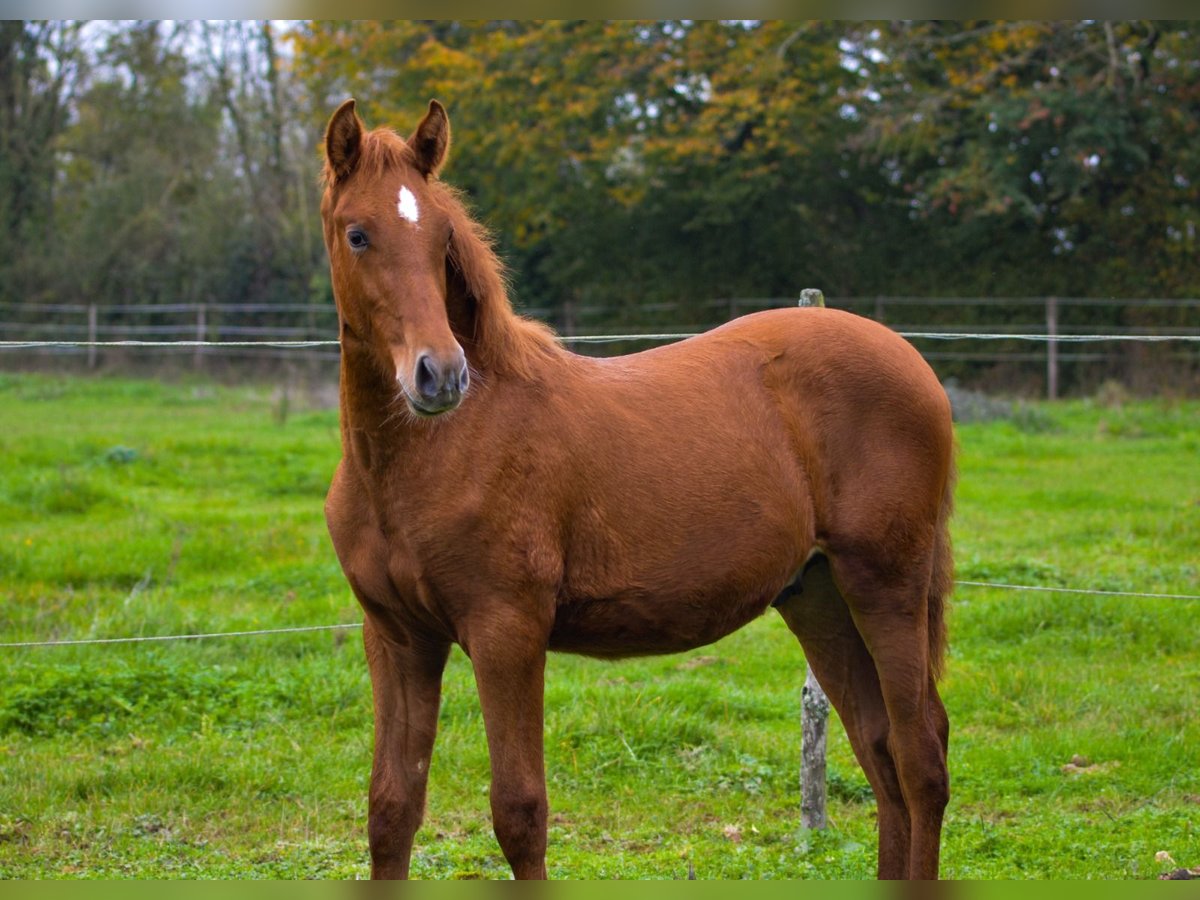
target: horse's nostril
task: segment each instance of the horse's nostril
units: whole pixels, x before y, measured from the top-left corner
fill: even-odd
[[[440,378],[429,356],[423,355],[417,362],[415,374],[416,387],[420,395],[428,400],[434,398],[438,395],[440,388]]]
[[[469,371],[467,366],[463,365],[459,371],[457,381],[459,393],[464,393],[467,391],[469,384]]]

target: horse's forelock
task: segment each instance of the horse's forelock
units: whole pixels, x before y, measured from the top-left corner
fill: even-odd
[[[415,167],[415,157],[412,150],[398,134],[387,128],[377,128],[365,135],[362,154],[359,165],[363,171],[373,177],[380,177],[394,170]]]

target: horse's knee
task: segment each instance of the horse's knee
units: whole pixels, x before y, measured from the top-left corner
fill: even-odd
[[[368,836],[374,842],[377,838],[382,841],[391,835],[415,832],[419,828],[424,812],[411,799],[373,798],[371,802],[368,817]]]
[[[536,789],[516,790],[502,790],[493,792],[492,805],[495,829],[503,844],[506,837],[519,841],[526,836],[534,834],[545,827],[547,812],[547,803],[544,791]]]
[[[901,775],[902,787],[906,803],[911,813],[919,812],[940,818],[949,801],[950,792],[949,783],[949,774],[944,755],[937,746],[932,746],[921,755],[919,763],[906,765]]]
[[[872,782],[879,800],[902,800],[898,791],[897,770],[890,742],[890,732],[886,721],[863,727],[862,739],[868,758],[867,762],[871,765],[877,777]],[[884,797],[878,796],[881,789],[886,792]]]
[[[493,826],[498,841],[516,874],[521,868],[531,867],[535,869],[543,867],[546,844],[547,802],[544,787],[531,785],[519,788],[503,788],[493,787],[492,800]]]
[[[421,824],[424,812],[423,796],[387,794],[373,790],[369,799],[368,823],[368,844],[372,860],[373,878],[402,878],[407,876],[410,855],[414,836]]]
[[[936,764],[929,767],[920,780],[918,789],[930,809],[940,815],[948,804],[950,795],[949,779],[948,770],[943,760],[939,759]]]

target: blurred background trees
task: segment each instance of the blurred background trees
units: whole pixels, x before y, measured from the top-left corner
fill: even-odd
[[[733,22],[680,20],[647,22],[0,22],[0,303],[290,302],[329,299],[318,216],[321,133],[339,100],[355,95],[366,120],[408,133],[432,96],[450,108],[455,142],[444,178],[462,187],[498,237],[520,304],[563,317],[582,303],[608,309],[612,322],[646,322],[656,304],[697,304],[730,297],[786,297],[815,284],[831,295],[1195,297],[1200,286],[1196,233],[1200,179],[1200,22]]]

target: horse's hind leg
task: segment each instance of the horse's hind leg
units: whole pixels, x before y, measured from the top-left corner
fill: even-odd
[[[876,796],[879,834],[878,876],[885,879],[907,878],[910,824],[896,769],[888,744],[889,721],[874,663],[831,576],[828,560],[817,556],[804,572],[800,589],[776,604],[789,629],[796,635],[817,678],[843,722],[853,750]]]
[[[414,836],[423,818],[429,765],[436,732],[441,680],[449,648],[447,642],[424,642],[411,635],[404,647],[379,634],[368,616],[364,624],[364,644],[371,677],[375,719],[375,747],[369,795],[368,832],[373,878],[386,879],[407,878]]]
[[[914,879],[936,879],[938,874],[942,819],[950,795],[947,762],[948,720],[935,686],[930,657],[929,606],[930,577],[928,567],[909,567],[902,575],[858,558],[832,556],[831,571],[873,664],[889,723],[887,745],[894,763],[910,824],[907,877]]]

